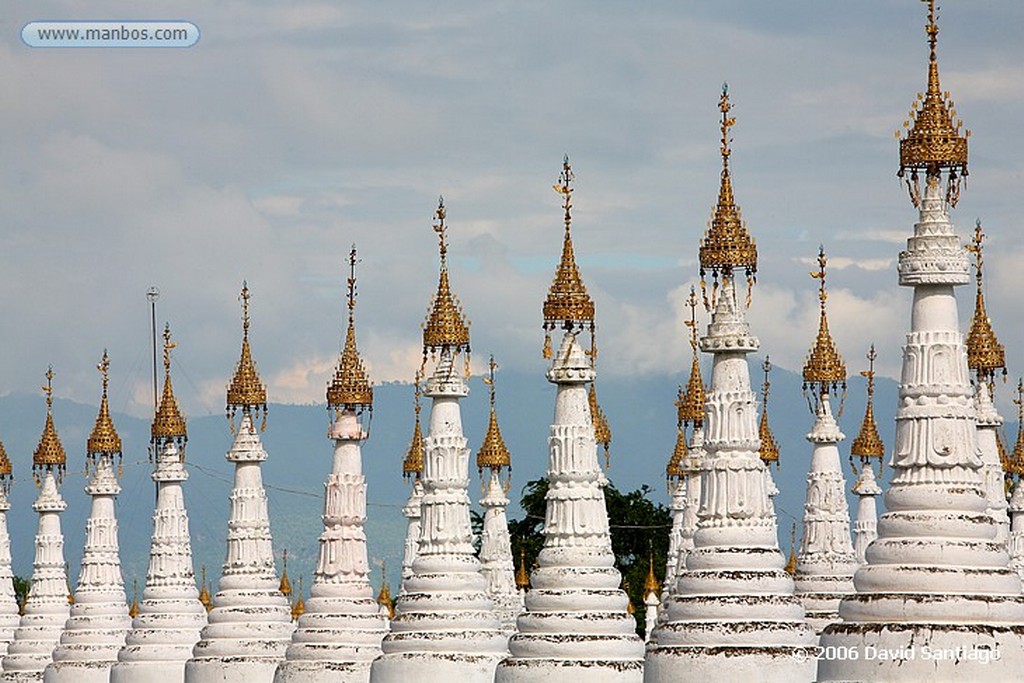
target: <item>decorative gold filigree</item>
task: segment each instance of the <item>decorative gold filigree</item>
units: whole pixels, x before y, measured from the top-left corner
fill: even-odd
[[[243,415],[262,414],[263,422],[260,428],[265,428],[267,409],[266,387],[260,380],[255,363],[251,354],[249,339],[249,305],[250,293],[244,280],[240,297],[243,309],[243,337],[240,357],[232,380],[227,391],[226,414],[233,427],[233,420],[237,412],[241,411]]]
[[[110,415],[108,402],[109,358],[105,349],[103,355],[97,367],[102,376],[102,393],[99,411],[92,431],[87,441],[87,457],[91,460],[102,454],[119,456],[121,452],[121,440],[115,429]]]
[[[936,52],[937,38],[939,31],[934,0],[928,0],[928,22],[925,27],[930,50],[927,86],[924,94],[919,93],[915,104],[902,126],[908,130],[904,139],[898,130],[895,135],[900,141],[900,167],[897,175],[901,178],[905,177],[914,207],[920,206],[919,172],[924,172],[927,177],[940,177],[943,171],[947,172],[946,202],[955,207],[960,191],[960,179],[968,176],[968,140],[970,130],[961,134],[962,122],[956,116],[955,106],[948,93],[941,90]]]
[[[666,466],[667,491],[671,493],[672,484],[679,481],[685,477],[687,473],[683,465],[684,460],[688,453],[686,442],[685,428],[681,425],[677,427],[677,438],[673,452]]]
[[[818,280],[819,284],[818,294],[820,309],[819,327],[814,345],[808,355],[802,371],[804,393],[810,390],[816,403],[824,393],[834,393],[841,387],[845,395],[847,374],[845,364],[838,351],[829,331],[826,307],[827,296],[826,283],[826,270],[827,260],[823,247],[820,247],[818,257],[818,271],[809,273],[811,277]]]
[[[337,411],[347,410],[358,411],[365,409],[372,411],[373,397],[373,389],[357,349],[354,322],[354,313],[356,298],[356,280],[355,276],[356,250],[354,244],[349,255],[350,274],[347,280],[348,292],[347,298],[348,314],[348,323],[345,343],[333,379],[328,386],[326,394],[328,408]]]
[[[612,438],[612,434],[605,414],[598,402],[596,391],[596,383],[592,381],[588,394],[588,400],[594,427],[595,437],[595,442],[603,447],[606,470],[610,465],[610,453],[609,449]]]
[[[451,291],[446,257],[447,253],[446,231],[447,227],[445,223],[446,210],[441,196],[435,215],[437,222],[432,226],[439,239],[440,271],[438,289],[432,299],[429,313],[423,328],[423,344],[424,364],[428,354],[445,349],[450,349],[457,353],[464,350],[468,355],[470,349],[469,327],[458,299]]]
[[[764,380],[762,394],[762,411],[759,426],[760,449],[759,454],[762,461],[769,465],[773,462],[779,466],[780,449],[769,426],[768,415],[768,399],[770,388],[769,374],[772,366],[767,355],[762,366],[764,373]]]
[[[735,117],[728,116],[732,106],[729,101],[727,85],[723,85],[719,108],[722,115],[721,130],[721,143],[722,169],[719,195],[709,226],[699,249],[701,287],[705,306],[709,310],[715,305],[719,280],[731,279],[735,269],[743,269],[748,282],[747,302],[749,306],[752,285],[756,281],[757,261],[756,245],[741,218],[739,209],[735,204],[729,160],[731,154],[729,130],[735,123]],[[708,300],[705,277],[706,273],[710,273],[713,281],[712,298]]]
[[[490,414],[488,427],[476,460],[478,471],[481,475],[485,467],[494,472],[502,473],[504,469],[511,470],[511,461],[510,454],[503,440],[496,416],[494,372],[497,366],[492,355],[489,361],[489,374],[482,379],[490,387]],[[510,484],[510,478],[504,482],[506,492]]]
[[[975,255],[976,287],[976,298],[974,314],[966,340],[968,367],[975,371],[977,380],[982,383],[992,380],[996,372],[1001,369],[1005,380],[1006,374],[1004,346],[1000,343],[993,329],[985,307],[983,288],[983,241],[986,237],[982,230],[981,221],[977,220],[973,240],[966,248]]]
[[[866,357],[869,362],[869,370],[859,372],[867,381],[867,399],[865,412],[858,435],[851,444],[851,457],[856,456],[860,458],[863,465],[867,464],[872,457],[881,460],[885,453],[885,447],[880,437],[873,412],[874,379],[875,375],[874,362],[877,357],[874,345],[872,344]]]
[[[415,376],[414,393],[414,403],[415,421],[413,435],[407,453],[403,462],[403,476],[407,479],[413,476],[417,481],[422,476],[424,464],[424,441],[421,429],[420,420],[421,405],[420,400],[420,384],[422,380],[422,376],[418,371]]]
[[[54,472],[59,482],[62,478],[66,465],[66,455],[55,428],[52,415],[53,394],[52,387],[52,381],[54,373],[50,365],[46,375],[47,384],[42,387],[46,395],[47,413],[43,432],[33,455],[33,472],[37,485],[39,484],[43,473]]]
[[[185,415],[180,411],[173,389],[170,372],[172,349],[176,348],[177,344],[171,341],[171,336],[169,324],[165,324],[164,334],[163,362],[165,372],[163,390],[159,406],[151,427],[151,443],[158,447],[168,442],[174,442],[181,448],[187,441],[187,431]]]
[[[686,304],[690,307],[690,320],[684,322],[690,331],[690,343],[692,355],[691,370],[685,394],[681,396],[677,403],[678,419],[681,424],[692,424],[699,427],[703,423],[706,398],[706,388],[703,381],[698,358],[696,308],[698,302],[694,287],[692,287]]]

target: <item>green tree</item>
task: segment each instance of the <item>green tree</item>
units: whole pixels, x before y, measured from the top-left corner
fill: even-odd
[[[30,589],[31,583],[30,579],[14,575],[13,580],[14,589],[17,600],[19,606],[24,605],[25,599],[26,601]]]

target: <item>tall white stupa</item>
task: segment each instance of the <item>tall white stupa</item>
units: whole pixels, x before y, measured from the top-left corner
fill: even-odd
[[[874,462],[879,462],[879,478],[881,474],[880,466],[885,453],[885,447],[879,434],[873,411],[874,383],[874,362],[877,356],[873,343],[867,355],[869,370],[859,373],[867,379],[867,396],[865,412],[858,435],[851,444],[850,465],[857,479],[851,491],[859,497],[857,515],[853,528],[854,550],[858,565],[866,564],[866,551],[871,542],[877,538],[877,507],[876,498],[883,493],[877,482]],[[854,457],[860,459],[860,465],[855,464]]]
[[[396,607],[396,617],[382,643],[383,654],[372,665],[371,680],[377,683],[403,683],[414,680],[457,680],[461,683],[493,681],[495,664],[506,655],[507,635],[501,627],[487,592],[487,583],[473,549],[468,494],[470,453],[462,428],[459,401],[469,393],[463,374],[468,375],[469,330],[460,306],[450,289],[447,259],[445,208],[442,200],[435,215],[441,263],[438,287],[423,329],[424,367],[428,355],[437,360],[432,376],[427,380],[424,393],[431,401],[429,432],[424,442],[422,525],[417,556]],[[459,356],[464,354],[465,369],[459,368]]]
[[[205,608],[199,598],[194,572],[188,516],[185,505],[183,484],[189,477],[184,465],[187,439],[187,425],[174,393],[170,375],[171,351],[177,345],[171,341],[170,327],[166,325],[163,334],[164,383],[160,403],[151,426],[151,457],[154,462],[152,477],[157,487],[148,567],[142,598],[123,647],[118,654],[118,662],[111,668],[110,683],[170,683],[183,681],[185,665],[207,622]]]
[[[773,366],[767,353],[761,367],[764,374],[761,393],[762,401],[762,407],[760,419],[758,426],[758,436],[760,443],[758,454],[764,465],[764,475],[766,489],[774,507],[774,497],[779,494],[779,490],[771,473],[772,465],[778,470],[781,468],[780,461],[780,447],[770,426],[768,406],[771,386],[770,373]]]
[[[1024,666],[1024,602],[1019,575],[1011,569],[1005,545],[996,542],[997,526],[988,512],[982,461],[977,446],[975,401],[968,374],[967,355],[959,325],[954,287],[969,283],[969,260],[946,212],[958,199],[960,179],[967,174],[967,140],[953,119],[952,104],[940,88],[936,51],[937,33],[934,0],[930,0],[927,32],[931,49],[926,92],[918,101],[913,123],[900,143],[900,176],[905,176],[920,218],[899,259],[899,285],[914,288],[911,321],[904,348],[891,483],[885,495],[886,513],[879,519],[879,536],[867,550],[867,563],[859,568],[854,578],[857,593],[840,603],[841,622],[826,627],[820,643],[827,652],[856,652],[858,658],[822,658],[818,674],[820,681],[1012,680]],[[885,659],[867,655],[880,651],[897,654]],[[924,175],[924,193],[920,190],[919,175]]]
[[[1008,541],[1009,565],[1024,581],[1024,487],[1021,483],[1024,478],[1024,380],[1018,379],[1015,402],[1017,409],[1018,427],[1013,451],[1009,453],[1005,464],[1007,484],[1011,488],[1008,508],[1011,519],[1011,526]]]
[[[213,607],[208,615],[208,622],[184,670],[187,683],[270,683],[290,641],[294,628],[289,600],[281,593],[275,568],[266,494],[262,481],[261,464],[268,456],[261,443],[255,421],[261,414],[265,425],[267,404],[265,387],[258,376],[249,345],[249,289],[244,283],[241,295],[243,310],[243,335],[240,359],[227,392],[227,416],[235,434],[234,443],[225,458],[235,465],[234,484],[231,492],[226,554],[218,589],[212,600]],[[240,424],[235,428],[234,417],[241,412]]]
[[[400,597],[406,593],[406,583],[413,573],[412,566],[417,556],[421,527],[423,487],[422,478],[424,459],[423,439],[420,421],[421,403],[420,405],[421,375],[417,371],[414,384],[414,408],[415,416],[413,433],[407,453],[403,461],[403,478],[407,481],[411,479],[412,483],[409,497],[402,511],[407,520],[407,530],[404,545],[399,590]]]
[[[51,366],[46,373],[47,383],[43,388],[46,393],[47,412],[45,426],[33,456],[33,475],[41,491],[32,507],[39,515],[38,529],[35,539],[35,554],[30,592],[18,627],[2,661],[3,681],[42,681],[44,668],[52,661],[52,653],[58,643],[68,617],[70,600],[63,548],[64,538],[61,530],[60,515],[67,507],[58,490],[66,465],[66,455],[55,428],[52,413],[52,381],[54,374]]]
[[[325,483],[324,528],[319,538],[319,553],[312,588],[283,663],[279,666],[275,679],[276,683],[366,683],[369,679],[371,662],[380,654],[380,643],[388,627],[379,610],[370,581],[365,530],[367,485],[362,472],[361,442],[370,436],[363,423],[372,414],[373,389],[356,345],[354,314],[356,299],[356,250],[354,246],[350,252],[347,300],[348,325],[343,349],[332,380],[326,389],[327,407],[333,418],[329,434],[334,444],[332,467]]]
[[[803,530],[794,577],[796,593],[805,607],[808,624],[818,633],[829,623],[838,621],[839,600],[853,592],[852,576],[858,565],[852,542],[845,481],[837,445],[844,437],[832,412],[830,399],[841,390],[845,399],[847,374],[846,368],[829,331],[826,307],[826,255],[822,247],[818,255],[819,270],[811,274],[819,283],[820,318],[816,339],[803,368],[804,392],[810,394],[809,400],[815,414],[815,423],[806,438],[812,445],[806,497],[803,513]]]
[[[8,498],[13,480],[13,468],[4,446],[0,442],[0,659],[5,654],[10,643],[14,637],[14,633],[20,622],[19,606],[13,583],[14,576],[12,567],[11,544],[7,524],[7,513],[10,509],[10,503]]]
[[[503,628],[510,634],[515,630],[517,616],[522,611],[522,603],[517,591],[506,510],[509,503],[507,495],[511,482],[511,458],[500,431],[495,405],[495,389],[494,370],[498,367],[491,355],[488,376],[483,379],[490,389],[490,409],[488,427],[476,458],[477,469],[482,481],[483,495],[479,503],[484,509],[484,514],[480,554],[481,570],[487,580],[487,590]]]
[[[572,170],[566,157],[556,190],[563,196],[565,230],[561,260],[544,306],[545,356],[552,356],[548,334],[562,328],[563,336],[559,349],[554,353],[547,379],[556,385],[555,410],[550,430],[544,539],[525,599],[525,611],[518,617],[517,630],[508,643],[511,656],[498,666],[496,683],[548,681],[561,677],[599,682],[641,681],[644,645],[635,632],[635,621],[627,610],[629,599],[620,588],[621,575],[615,567],[603,487],[606,482],[597,459],[597,435],[586,384],[594,382],[594,306],[576,266],[571,238]],[[588,330],[592,347],[588,357],[577,336]]]
[[[700,250],[701,280],[707,308],[713,311],[707,334],[700,341],[702,351],[713,354],[712,379],[705,406],[702,483],[698,526],[685,568],[663,609],[667,612],[648,642],[644,679],[650,683],[717,680],[810,681],[814,676],[815,633],[808,626],[778,544],[775,512],[769,492],[765,463],[761,459],[755,394],[751,391],[747,355],[757,350],[760,342],[751,335],[744,314],[745,304],[736,290],[736,269],[748,278],[747,304],[757,265],[757,251],[735,204],[731,182],[729,129],[735,123],[726,89],[720,99],[723,168],[717,205]],[[709,302],[704,277],[709,272],[713,279]]]
[[[114,471],[115,458],[120,466],[121,440],[114,427],[108,405],[109,360],[105,350],[98,368],[102,375],[102,394],[98,416],[87,442],[87,469],[92,468],[93,476],[85,490],[92,500],[90,514],[86,522],[86,536],[79,578],[67,622],[44,678],[49,683],[106,683],[131,625],[121,571],[115,501],[121,489]]]

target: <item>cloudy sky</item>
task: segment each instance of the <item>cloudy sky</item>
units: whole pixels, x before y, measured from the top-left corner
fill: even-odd
[[[678,374],[688,365],[681,304],[697,272],[696,251],[718,188],[718,95],[728,80],[737,120],[732,161],[738,202],[760,249],[760,273],[750,317],[764,348],[781,367],[799,368],[816,326],[815,284],[807,275],[820,243],[829,253],[833,335],[855,372],[870,341],[878,344],[880,370],[894,376],[909,315],[909,293],[896,287],[895,259],[917,216],[895,175],[898,158],[894,135],[926,78],[925,5],[914,0],[747,2],[603,2],[372,3],[156,0],[140,3],[93,1],[5,3],[0,22],[0,305],[3,323],[0,392],[36,391],[52,362],[57,395],[95,403],[99,385],[94,366],[105,347],[111,354],[114,409],[145,415],[150,407],[148,286],[159,286],[158,317],[170,321],[178,343],[176,388],[189,414],[219,412],[238,351],[240,281],[252,288],[253,347],[273,402],[319,402],[342,335],[344,260],[353,241],[360,252],[359,343],[376,381],[408,381],[419,361],[420,327],[437,275],[436,239],[430,225],[438,194],[447,199],[453,283],[470,317],[478,366],[492,352],[504,368],[542,373],[540,307],[558,257],[561,235],[559,197],[550,189],[568,152],[576,174],[574,237],[582,271],[597,304],[602,373]],[[1015,0],[946,3],[940,14],[941,77],[972,135],[969,184],[953,217],[964,237],[980,217],[988,234],[987,302],[1014,376],[1024,372],[1024,320],[1018,302],[1024,247],[1019,198],[1024,181],[1024,139],[1019,132],[1024,93],[1024,5]],[[188,19],[201,28],[203,38],[192,49],[33,50],[20,43],[21,26],[32,19]],[[962,289],[962,320],[969,320],[971,292]]]

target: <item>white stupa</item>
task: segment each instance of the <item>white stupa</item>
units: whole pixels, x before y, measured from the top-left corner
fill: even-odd
[[[13,479],[11,462],[2,443],[0,443],[0,659],[6,652],[8,646],[14,637],[14,633],[20,622],[19,606],[13,583],[14,576],[12,566],[11,545],[7,525],[7,512],[11,509],[8,497]]]
[[[868,353],[869,369],[859,373],[867,379],[867,396],[865,412],[858,435],[851,444],[850,463],[857,480],[851,491],[859,497],[857,515],[853,528],[854,551],[858,565],[866,564],[866,551],[871,542],[877,538],[877,509],[876,498],[883,493],[876,480],[874,461],[880,464],[885,454],[885,447],[879,435],[873,411],[874,381],[874,362],[877,357],[873,343]],[[854,462],[854,456],[860,459],[859,468]]]
[[[469,512],[468,471],[470,455],[462,429],[459,401],[469,393],[457,360],[464,352],[468,371],[469,329],[449,284],[444,201],[437,209],[435,229],[439,236],[441,263],[438,289],[423,331],[424,353],[438,358],[433,374],[427,381],[424,394],[431,399],[429,433],[424,443],[422,518],[421,536],[412,574],[405,582],[405,594],[399,597],[391,630],[382,643],[383,654],[372,665],[371,680],[377,683],[403,683],[414,680],[476,682],[493,681],[495,664],[506,654],[507,635],[502,629],[486,591],[487,583],[473,549]]]
[[[1007,544],[1010,559],[1008,564],[1024,581],[1024,487],[1021,483],[1024,478],[1024,382],[1019,378],[1014,402],[1017,406],[1018,427],[1014,448],[1007,458],[1006,466],[1008,486],[1012,486],[1008,509],[1011,519],[1011,526]]]
[[[422,477],[424,460],[423,439],[420,422],[420,392],[421,376],[417,372],[414,385],[414,403],[415,419],[413,435],[406,455],[403,461],[403,479],[412,480],[412,485],[409,497],[402,511],[408,521],[404,547],[399,588],[399,597],[406,594],[406,583],[413,573],[412,566],[417,554],[421,529],[421,523],[423,488]]]
[[[645,583],[643,589],[643,599],[645,607],[645,642],[649,640],[658,621],[659,611],[659,607],[661,603],[662,586],[658,581],[654,572],[653,551],[649,555],[649,569],[645,579]]]
[[[940,88],[935,48],[938,31],[933,0],[929,4],[928,32],[931,49],[927,89],[900,148],[901,174],[905,175],[921,217],[899,258],[899,283],[914,289],[910,329],[904,349],[891,484],[885,495],[886,513],[879,519],[879,536],[867,550],[867,561],[855,574],[856,594],[844,600],[839,609],[843,622],[826,627],[820,643],[826,651],[858,652],[858,659],[823,658],[819,663],[819,681],[1011,680],[1024,666],[1024,598],[1019,575],[1009,567],[1005,545],[996,542],[996,524],[989,514],[976,437],[976,411],[968,375],[967,356],[959,326],[954,287],[969,282],[969,261],[947,215],[947,205],[955,204],[967,164],[967,140],[953,123],[950,104]],[[886,659],[866,656],[879,650],[898,654]],[[925,175],[924,197],[920,195],[918,179]]]
[[[803,368],[804,391],[809,393],[816,420],[807,438],[812,447],[803,517],[803,530],[794,578],[796,594],[804,605],[808,623],[818,633],[829,623],[838,621],[839,600],[853,592],[852,576],[858,565],[851,538],[850,518],[846,495],[846,486],[837,445],[844,437],[832,413],[830,399],[841,388],[845,398],[847,374],[846,368],[829,331],[826,310],[827,291],[825,285],[826,256],[822,247],[818,256],[819,270],[811,275],[819,281],[820,320],[816,339]]]
[[[116,431],[110,415],[107,395],[109,360],[105,351],[98,368],[102,374],[103,389],[98,416],[87,444],[87,461],[94,473],[85,490],[92,500],[90,516],[86,521],[86,536],[79,579],[67,622],[44,678],[48,683],[106,683],[131,625],[121,571],[115,501],[121,489],[114,471],[114,459],[121,459],[121,440]]]
[[[793,578],[784,571],[785,560],[778,546],[775,512],[769,494],[765,463],[761,460],[755,394],[751,391],[747,355],[757,350],[760,342],[750,334],[742,300],[736,290],[734,270],[746,271],[749,289],[756,271],[757,251],[735,207],[729,165],[729,130],[734,122],[726,89],[720,99],[723,167],[718,200],[711,223],[700,249],[701,278],[710,271],[714,283],[708,308],[713,310],[712,321],[700,343],[702,351],[713,354],[712,379],[705,406],[701,501],[694,547],[664,609],[667,613],[648,642],[644,678],[648,682],[727,680],[784,681],[788,683],[813,680],[815,635],[805,621],[803,606],[794,595]]]
[[[675,446],[666,468],[666,476],[669,499],[668,509],[672,520],[672,526],[669,533],[669,546],[666,556],[665,578],[661,600],[667,599],[675,582],[680,564],[680,551],[683,545],[683,527],[684,515],[687,505],[687,483],[686,473],[683,468],[683,461],[687,455],[686,436],[683,424],[678,424],[677,429],[677,437]],[[684,564],[688,549],[684,551]]]
[[[763,472],[765,480],[765,488],[774,510],[774,498],[778,495],[779,491],[771,471],[773,465],[778,471],[781,467],[780,462],[780,448],[770,427],[769,415],[770,375],[773,366],[770,360],[770,356],[766,354],[762,367],[764,375],[762,387],[762,407],[760,419],[758,426],[758,437],[760,442],[759,457],[765,465]]]
[[[327,408],[334,417],[329,434],[334,443],[332,469],[325,482],[324,529],[319,538],[319,555],[309,599],[305,603],[284,662],[279,666],[275,679],[276,683],[364,683],[369,680],[371,662],[380,654],[380,642],[386,631],[386,621],[381,617],[370,582],[365,530],[367,485],[362,472],[361,442],[370,436],[360,420],[372,413],[373,389],[357,349],[354,320],[356,251],[354,246],[349,254],[348,303],[348,324],[345,342],[333,379],[327,388]]]
[[[510,634],[515,630],[516,619],[524,606],[517,591],[506,510],[509,503],[507,495],[511,481],[511,457],[500,432],[495,407],[495,394],[494,371],[497,367],[492,356],[489,362],[489,375],[483,380],[490,386],[490,411],[488,427],[475,460],[483,483],[483,495],[480,501],[484,514],[480,554],[481,570],[487,580],[487,592],[494,605],[495,612],[505,631]]]
[[[270,683],[290,641],[294,628],[289,600],[280,592],[274,562],[266,493],[262,483],[261,464],[268,456],[261,443],[254,420],[262,414],[266,422],[266,390],[259,378],[249,346],[249,290],[244,284],[241,295],[243,306],[243,335],[241,356],[227,393],[228,418],[236,432],[234,442],[225,458],[236,466],[231,496],[226,555],[219,584],[208,619],[185,670],[185,680],[189,683]],[[237,411],[241,413],[240,423],[235,430],[233,419]]]
[[[162,396],[151,427],[151,451],[155,466],[151,476],[156,484],[156,499],[148,569],[141,601],[126,640],[110,673],[110,683],[170,683],[183,681],[185,665],[207,622],[206,610],[200,601],[194,573],[188,517],[184,501],[183,482],[189,478],[184,466],[187,431],[185,419],[175,397],[170,375],[171,351],[176,345],[170,341],[170,327],[165,325],[163,359],[165,373]]]
[[[18,627],[2,661],[3,681],[42,681],[44,668],[52,661],[52,653],[58,643],[68,617],[70,599],[63,549],[64,542],[59,515],[68,507],[57,489],[66,467],[66,455],[55,429],[52,414],[52,379],[54,375],[51,367],[47,372],[46,398],[47,414],[44,429],[33,457],[33,474],[41,490],[32,508],[39,514],[38,530],[35,539],[35,552],[31,589]]]
[[[643,644],[635,631],[635,619],[626,611],[630,600],[620,588],[621,575],[615,567],[603,488],[606,482],[597,459],[597,441],[611,437],[597,434],[586,384],[594,382],[593,349],[594,307],[575,263],[571,235],[571,170],[567,157],[556,190],[563,195],[565,228],[562,257],[543,309],[545,333],[563,328],[563,339],[546,377],[557,386],[553,421],[550,429],[544,542],[531,575],[531,588],[525,597],[525,611],[518,617],[516,634],[509,641],[511,656],[498,666],[496,683],[547,681],[563,678],[601,682],[638,681],[642,678]],[[592,349],[588,358],[576,336],[589,329]],[[545,355],[550,356],[550,343],[546,338]]]

